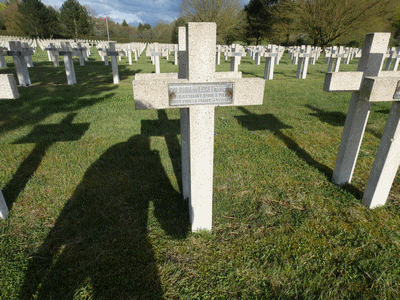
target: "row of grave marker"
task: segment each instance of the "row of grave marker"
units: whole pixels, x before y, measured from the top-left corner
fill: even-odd
[[[274,66],[278,64],[286,48],[273,45],[265,47],[244,47],[240,45],[224,46],[218,45],[216,48],[217,65],[220,63],[220,52],[224,53],[225,60],[231,56],[231,71],[237,72],[242,56],[246,56],[246,50],[255,61],[256,66],[260,64],[260,58],[265,56],[265,64],[264,79],[273,80]],[[76,80],[72,56],[78,56],[82,67],[90,54],[90,46],[87,42],[84,47],[79,43],[70,47],[69,42],[60,42],[57,48],[52,42],[46,44],[44,41],[39,41],[39,46],[48,52],[49,60],[53,62],[55,66],[59,66],[59,61],[58,56],[64,56],[64,60],[68,84],[75,84]],[[108,66],[108,55],[111,59],[114,85],[119,83],[118,65],[115,58],[117,55],[121,61],[121,56],[128,56],[129,64],[132,65],[132,51],[135,53],[135,62],[138,56],[146,47],[145,43],[139,46],[128,44],[115,46],[113,42],[106,46],[103,42],[98,48],[99,54]],[[26,62],[28,68],[33,66],[31,56],[33,53],[27,43],[11,42],[10,47],[15,50],[8,51],[5,49],[0,50],[0,67],[7,67],[3,55],[11,55],[15,51],[19,51],[19,55],[13,55],[14,60],[18,60],[17,56],[21,58],[16,62],[17,76],[21,86],[26,86],[30,85],[29,73],[22,60],[22,56]],[[308,64],[314,64],[319,58],[321,52],[321,48],[313,48],[310,46],[303,46],[299,47],[289,47],[287,50],[292,61],[292,63],[298,65],[296,77],[306,79]],[[333,65],[335,65],[334,71],[338,73],[341,58],[346,58],[346,63],[356,56],[360,54],[360,50],[351,48],[333,47],[325,51],[328,67],[328,72],[333,71]],[[155,66],[155,72],[160,74],[160,55],[168,58],[171,51],[175,51],[175,60],[174,64],[178,65],[177,45],[169,44],[152,44],[147,47],[146,55],[151,57],[152,62]],[[393,70],[397,70],[400,59],[400,55],[395,48],[391,48],[386,55],[388,59],[385,69],[387,71],[393,60]]]
[[[215,44],[215,26],[205,23],[188,23],[185,29],[179,28],[179,51],[184,63],[177,74],[137,74],[133,83],[133,90],[136,109],[162,109],[179,107],[181,111],[182,167],[183,197],[189,199],[190,220],[193,231],[204,229],[211,230],[212,224],[213,131],[215,106],[250,105],[261,105],[262,101],[265,81],[258,81],[252,77],[251,82],[241,78],[241,72],[215,73],[215,56],[212,49]],[[381,71],[390,37],[390,33],[377,33],[367,35],[357,71],[348,73],[328,72],[326,76],[324,91],[354,91],[350,104],[333,176],[333,182],[339,185],[350,183],[372,101],[393,101],[392,108],[368,182],[363,198],[363,203],[370,208],[385,204],[392,184],[400,163],[400,103],[395,101],[400,100],[400,72],[392,71]],[[307,66],[310,56],[299,53],[299,62]]]
[[[213,139],[214,125],[214,110],[215,106],[262,105],[265,81],[258,78],[241,78],[241,72],[215,72],[216,57],[214,53],[216,36],[216,25],[212,23],[188,23],[186,27],[179,28],[179,74],[137,74],[132,84],[136,109],[154,109],[181,108],[182,165],[183,197],[189,199],[190,220],[193,231],[204,229],[211,230],[212,224]],[[333,181],[339,185],[350,183],[372,102],[379,101],[394,101],[388,120],[363,198],[363,203],[369,207],[373,207],[385,204],[393,181],[400,163],[400,104],[396,101],[400,100],[400,71],[381,71],[390,37],[390,33],[374,33],[367,36],[357,71],[344,73],[332,72],[326,74],[324,91],[353,91],[333,176]],[[0,210],[6,212],[4,198]]]

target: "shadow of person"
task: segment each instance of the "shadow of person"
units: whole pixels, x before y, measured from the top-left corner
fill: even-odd
[[[174,238],[186,237],[189,227],[187,203],[182,200],[182,195],[174,190],[163,168],[158,152],[151,150],[149,137],[139,135],[131,137],[128,141],[112,146],[88,169],[73,195],[63,209],[53,227],[36,253],[32,255],[20,294],[20,299],[31,299],[34,294],[36,299],[72,299],[77,295],[86,293],[94,299],[162,299],[163,290],[160,282],[155,255],[148,237],[148,220],[154,206],[154,217],[159,222],[150,222],[155,231],[158,227]]]

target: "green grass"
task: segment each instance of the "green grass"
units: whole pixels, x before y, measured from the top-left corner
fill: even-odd
[[[324,93],[322,87],[327,66],[322,56],[315,66],[309,66],[307,80],[295,79],[296,70],[286,54],[275,70],[274,81],[266,81],[264,105],[260,106],[216,108],[215,128],[213,232],[190,233],[188,221],[188,206],[181,196],[181,173],[179,109],[135,111],[131,83],[136,73],[155,71],[149,59],[143,55],[130,67],[125,57],[119,64],[121,84],[112,84],[111,66],[106,67],[95,51],[83,68],[75,61],[77,84],[68,87],[64,67],[55,68],[47,59],[47,54],[38,50],[34,57],[35,68],[29,70],[33,86],[19,89],[21,98],[0,101],[0,185],[10,209],[9,219],[0,222],[0,299],[308,299],[400,299],[400,177],[396,177],[386,206],[371,210],[361,206],[361,200],[389,111],[390,103],[374,104],[370,117],[351,185],[341,189],[330,182],[350,98],[350,93]],[[239,67],[245,77],[263,77],[264,65],[257,66],[246,56]],[[161,60],[161,72],[178,72],[172,61]],[[13,61],[7,57],[8,68],[0,69],[0,73],[14,73]],[[349,65],[341,65],[341,71],[355,70],[359,61],[355,60]],[[229,61],[222,60],[216,71],[229,71]]]

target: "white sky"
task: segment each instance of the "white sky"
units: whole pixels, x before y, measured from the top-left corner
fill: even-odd
[[[152,26],[154,26],[161,20],[171,22],[179,16],[179,8],[180,0],[110,0],[78,0],[81,5],[86,6],[90,6],[98,16],[104,17],[106,15],[114,21],[120,23],[124,20],[130,24],[136,26],[141,22],[143,24],[148,23]],[[57,8],[61,7],[65,0],[42,0],[42,3],[53,6]],[[249,0],[240,0],[243,6],[249,2]]]

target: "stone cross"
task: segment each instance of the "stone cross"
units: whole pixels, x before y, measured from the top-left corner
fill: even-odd
[[[363,197],[363,203],[370,208],[385,204],[393,181],[400,163],[400,102],[400,72],[390,71],[381,71],[390,37],[390,33],[373,33],[367,35],[362,51],[362,55],[356,72],[327,73],[323,89],[330,92],[337,91],[353,91],[345,123],[341,142],[332,179],[335,184],[341,185],[350,183],[361,144],[371,107],[371,102],[386,101],[394,101],[390,113]]]
[[[333,48],[330,58],[330,59],[327,72],[332,72],[333,68],[333,64],[335,64],[334,72],[338,72],[339,70],[341,59],[345,57],[344,53],[344,49],[343,46],[340,46],[339,49],[335,48]]]
[[[19,94],[16,82],[13,74],[0,74],[0,100],[5,99],[15,99],[19,98]]]
[[[216,64],[219,65],[220,65],[221,51],[222,53],[221,45],[217,45],[216,50]]]
[[[24,56],[25,56],[31,53],[31,51],[26,51],[22,50],[21,42],[17,41],[18,42],[10,41],[9,43],[10,49],[7,53],[8,56],[12,56],[14,61],[14,63],[16,70],[18,79],[20,86],[27,86],[31,85],[31,82],[28,70],[26,60],[25,62]]]
[[[162,52],[151,52],[151,56],[153,61],[154,61],[155,69],[155,73],[160,73],[160,57],[162,56]]]
[[[7,55],[7,51],[8,49],[4,47],[0,47],[0,68],[7,68],[7,66],[4,56]]]
[[[277,53],[275,45],[272,45],[271,52],[264,52],[265,62],[264,79],[271,80],[273,79],[274,67],[278,58],[278,53]]]
[[[312,57],[311,48],[312,47],[308,45],[305,49],[301,49],[301,51],[298,55],[298,66],[296,76],[296,78],[306,79],[307,71],[310,57]]]
[[[57,51],[60,56],[63,56],[66,73],[67,79],[69,85],[73,85],[77,83],[75,73],[74,65],[72,57],[72,52],[70,48],[70,44],[67,42],[61,42],[61,51]]]
[[[59,58],[58,60],[59,54],[59,49],[56,48],[53,43],[51,43],[48,45],[50,46],[44,49],[47,50],[49,61],[52,61],[54,66],[56,67],[60,66],[59,63]]]
[[[233,51],[228,54],[231,56],[230,72],[238,72],[238,66],[240,65],[241,59],[242,56],[246,56],[246,52],[242,52],[237,46],[233,49]]]
[[[110,56],[111,63],[113,76],[113,83],[115,84],[119,84],[120,80],[119,76],[117,58],[115,58],[124,52],[122,51],[116,51],[115,44],[114,42],[110,42],[109,45],[109,49],[106,49],[101,52],[102,56],[106,58],[105,59],[106,65],[108,65],[108,56]]]
[[[74,56],[78,56],[80,64],[80,66],[84,66],[85,65],[84,62],[85,61],[84,56],[84,52],[86,55],[86,48],[82,47],[80,43],[77,43],[77,47],[75,48],[73,48],[73,54]]]
[[[0,189],[0,219],[1,219],[5,220],[7,217],[9,213],[9,211],[3,195]]]
[[[392,61],[393,63],[393,71],[397,71],[398,65],[399,65],[400,53],[397,53],[397,51],[395,47],[392,47],[389,52],[384,71],[389,71]]]
[[[189,212],[192,231],[204,229],[211,230],[212,224],[213,166],[214,132],[214,115],[216,106],[228,106],[261,105],[263,101],[263,96],[265,81],[259,78],[241,78],[241,72],[215,72],[216,52],[216,23],[187,23],[185,30],[179,29],[179,74],[137,74],[133,83],[133,90],[136,109],[156,109],[181,108],[181,118],[182,172],[182,196],[189,199]],[[185,46],[181,44],[182,39],[186,39]]]
[[[27,64],[28,69],[29,68],[34,67],[32,59],[33,51],[29,46],[27,42],[22,42],[24,43],[21,43],[22,50],[25,52],[24,58]]]

